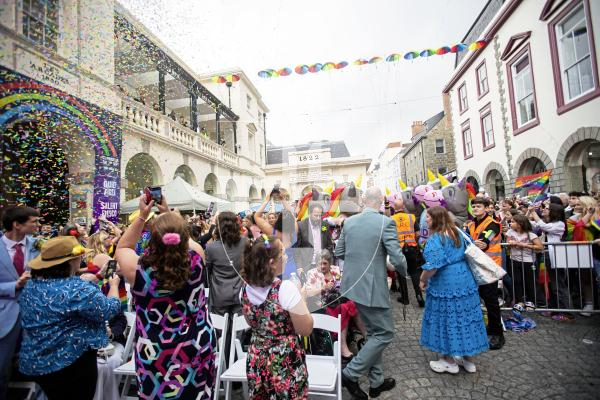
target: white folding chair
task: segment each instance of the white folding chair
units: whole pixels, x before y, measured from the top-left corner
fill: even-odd
[[[238,332],[244,331],[250,328],[243,315],[234,314],[231,329],[231,341],[229,363],[229,368],[221,375],[220,380],[225,382],[225,400],[229,400],[231,395],[231,382],[242,382],[244,385],[244,397],[247,398],[248,392],[247,387],[246,364],[246,353],[243,352],[241,343],[237,338]],[[237,355],[238,359],[239,360],[235,361],[235,356]]]
[[[125,399],[130,388],[132,377],[136,377],[135,360],[133,349],[136,329],[135,330],[136,316],[134,312],[126,312],[125,314],[127,321],[129,331],[127,337],[120,366],[112,371],[116,374],[117,381],[120,381],[122,377],[126,377],[121,395],[121,399]]]
[[[226,354],[224,354],[225,346],[225,341],[227,337],[228,331],[228,321],[229,313],[222,316],[212,313],[210,313],[210,319],[212,323],[213,328],[217,330],[221,331],[221,336],[217,343],[217,351],[216,358],[217,370],[214,394],[213,399],[218,399],[222,390],[221,391],[220,383],[221,381],[220,376],[224,366],[226,367]]]
[[[341,316],[335,317],[323,314],[312,314],[314,323],[312,329],[321,329],[337,334],[337,340],[333,345],[333,356],[306,355],[306,361],[308,373],[309,394],[332,397],[342,400],[342,384],[341,380],[342,376],[341,353],[340,345],[341,335]]]

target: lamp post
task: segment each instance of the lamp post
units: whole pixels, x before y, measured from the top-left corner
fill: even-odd
[[[231,92],[232,82],[227,80],[226,85],[228,89],[228,100],[229,100],[228,104],[230,109],[231,109]]]

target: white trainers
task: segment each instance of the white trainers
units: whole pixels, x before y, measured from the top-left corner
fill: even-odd
[[[438,373],[442,373],[447,372],[453,374],[455,374],[459,372],[459,366],[456,364],[451,364],[446,361],[447,360],[441,359],[440,360],[434,361],[430,361],[430,366],[432,370]]]
[[[465,359],[462,357],[454,357],[454,359],[458,365],[463,367],[467,373],[475,373],[476,371],[476,367],[474,363]]]
[[[583,308],[583,312],[580,312],[580,315],[586,317],[591,317],[592,313],[586,311],[591,311],[594,309],[592,304],[587,303]]]

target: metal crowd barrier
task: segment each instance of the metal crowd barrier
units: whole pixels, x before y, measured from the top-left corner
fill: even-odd
[[[555,243],[543,242],[543,251],[538,252],[513,246],[507,243],[502,243],[503,253],[503,267],[508,273],[502,280],[503,291],[502,297],[504,301],[503,310],[511,309],[512,304],[530,302],[535,306],[535,311],[570,312],[581,312],[586,304],[593,304],[595,310],[585,310],[585,312],[600,313],[598,296],[600,285],[600,266],[594,271],[594,260],[592,252],[592,242],[559,242]],[[533,251],[533,262],[526,256]]]

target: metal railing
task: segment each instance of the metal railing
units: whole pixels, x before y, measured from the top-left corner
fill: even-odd
[[[566,312],[581,312],[588,303],[594,305],[594,310],[585,309],[585,312],[596,313],[600,312],[598,305],[598,295],[600,283],[600,264],[595,271],[592,242],[543,242],[543,251],[536,252],[532,249],[527,249],[514,246],[507,243],[502,243],[503,253],[503,267],[508,273],[503,279],[504,310],[517,303],[532,303],[537,311]]]

